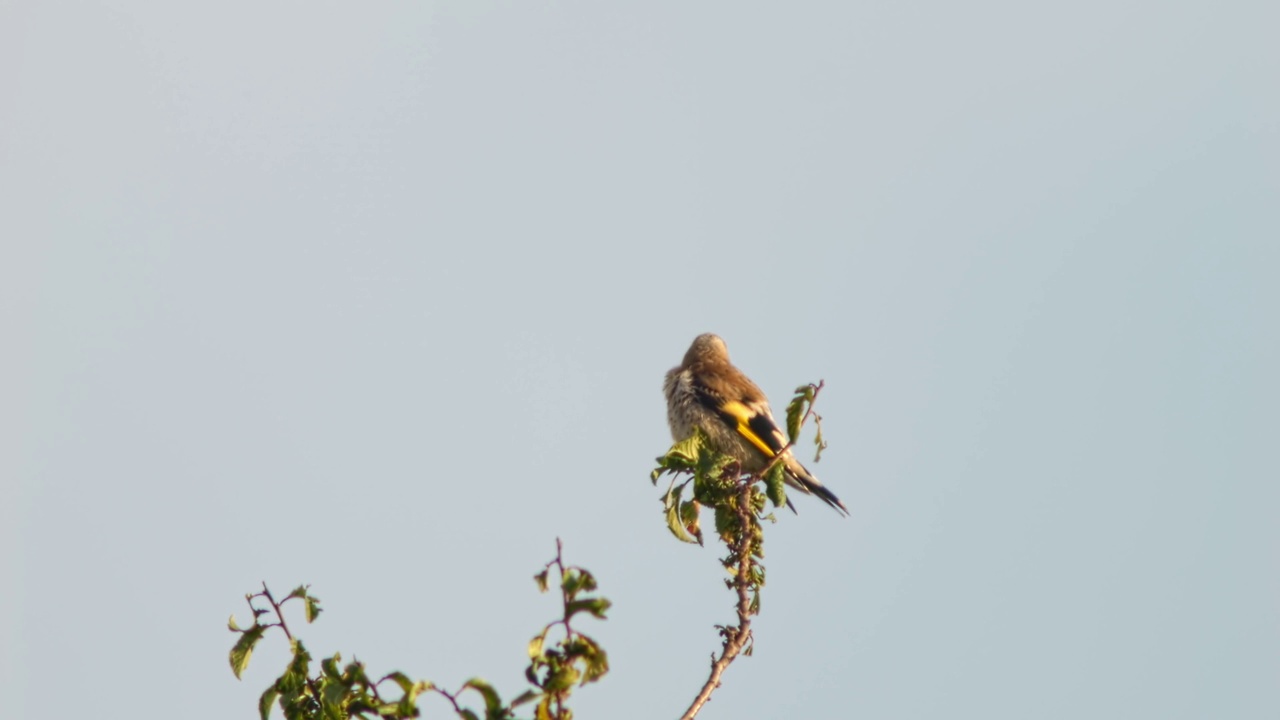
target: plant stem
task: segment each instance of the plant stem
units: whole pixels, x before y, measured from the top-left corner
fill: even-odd
[[[742,480],[736,511],[739,522],[738,534],[730,548],[737,565],[737,570],[732,585],[737,595],[737,609],[738,625],[723,628],[724,644],[719,658],[713,657],[709,678],[680,720],[693,720],[720,685],[722,675],[732,662],[736,659],[751,640],[751,591],[754,561],[752,557],[754,520],[751,499],[755,478],[748,476]]]

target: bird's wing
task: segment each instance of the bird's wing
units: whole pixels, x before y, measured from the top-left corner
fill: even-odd
[[[759,403],[748,404],[737,401],[729,401],[720,405],[718,412],[739,434],[768,457],[772,458],[784,450],[786,442],[772,417],[767,404]]]
[[[771,458],[782,452],[786,445],[786,439],[773,420],[769,406],[763,394],[748,378],[731,368],[725,373],[706,373],[695,380],[695,391],[700,401],[723,421],[767,457]]]
[[[787,446],[787,439],[774,420],[764,394],[746,377],[738,374],[735,382],[728,382],[723,377],[714,375],[694,383],[695,395],[704,406],[717,414],[719,418],[768,458],[772,459],[783,453]],[[818,495],[822,500],[842,513],[849,513],[843,503],[788,452],[783,462],[787,472],[787,483],[805,493]],[[788,506],[795,510],[788,498]]]

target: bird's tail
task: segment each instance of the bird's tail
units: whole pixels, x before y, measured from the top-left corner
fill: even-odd
[[[815,495],[834,509],[846,516],[850,515],[849,511],[836,495],[819,482],[804,466],[788,454],[786,459],[787,478],[793,486],[805,493]]]

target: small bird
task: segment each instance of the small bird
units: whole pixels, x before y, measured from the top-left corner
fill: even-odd
[[[718,335],[705,333],[695,338],[680,364],[665,375],[664,390],[668,406],[668,419],[673,438],[678,442],[692,436],[695,427],[701,428],[716,451],[734,458],[744,472],[755,473],[763,470],[782,452],[787,484],[807,494],[814,494],[838,511],[848,515],[848,510],[835,494],[821,484],[787,449],[788,439],[774,420],[765,395],[756,384],[730,362],[726,344]]]

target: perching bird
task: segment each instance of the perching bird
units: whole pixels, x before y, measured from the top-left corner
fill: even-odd
[[[664,390],[668,405],[668,418],[673,437],[678,442],[692,436],[695,427],[701,427],[715,450],[736,459],[744,472],[753,473],[764,470],[775,457],[786,448],[788,440],[773,418],[766,397],[760,388],[730,362],[726,344],[716,334],[706,333],[695,338],[680,364],[665,375]],[[836,495],[822,485],[787,449],[781,462],[786,468],[786,483],[807,494],[814,494],[834,508],[846,514],[848,510]]]

